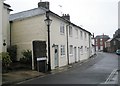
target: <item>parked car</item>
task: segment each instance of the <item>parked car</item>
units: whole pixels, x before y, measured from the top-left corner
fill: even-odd
[[[120,55],[120,49],[117,49],[116,52],[117,55]]]

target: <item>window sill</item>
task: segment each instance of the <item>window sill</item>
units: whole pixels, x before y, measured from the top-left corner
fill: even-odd
[[[61,55],[61,58],[65,57],[65,55]]]
[[[60,35],[65,35],[65,33],[60,33]]]
[[[69,54],[69,56],[73,56],[73,54]]]

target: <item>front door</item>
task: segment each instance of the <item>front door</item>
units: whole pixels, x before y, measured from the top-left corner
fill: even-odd
[[[80,62],[80,48],[78,48],[78,59]]]
[[[55,62],[54,60],[55,66],[56,67],[60,66],[59,65],[58,52],[58,46],[56,45],[54,49],[54,58]]]
[[[75,46],[74,48],[74,54],[75,62],[77,62],[77,51]]]

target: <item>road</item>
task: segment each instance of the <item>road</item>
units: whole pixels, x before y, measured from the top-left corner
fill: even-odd
[[[114,54],[104,53],[100,52],[102,53],[98,53],[96,57],[93,59],[91,59],[85,63],[83,63],[82,65],[78,63],[76,64],[79,64],[70,69],[66,71],[55,74],[50,74],[46,76],[37,78],[35,79],[26,81],[21,83],[22,84],[100,84],[105,82],[108,77],[114,69],[117,69],[118,65],[118,56]]]

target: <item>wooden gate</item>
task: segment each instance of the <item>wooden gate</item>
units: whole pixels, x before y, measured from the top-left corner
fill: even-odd
[[[33,41],[33,53],[34,63],[34,67],[36,71],[37,69],[37,58],[42,58],[47,56],[46,53],[47,52],[46,47],[46,41]]]

